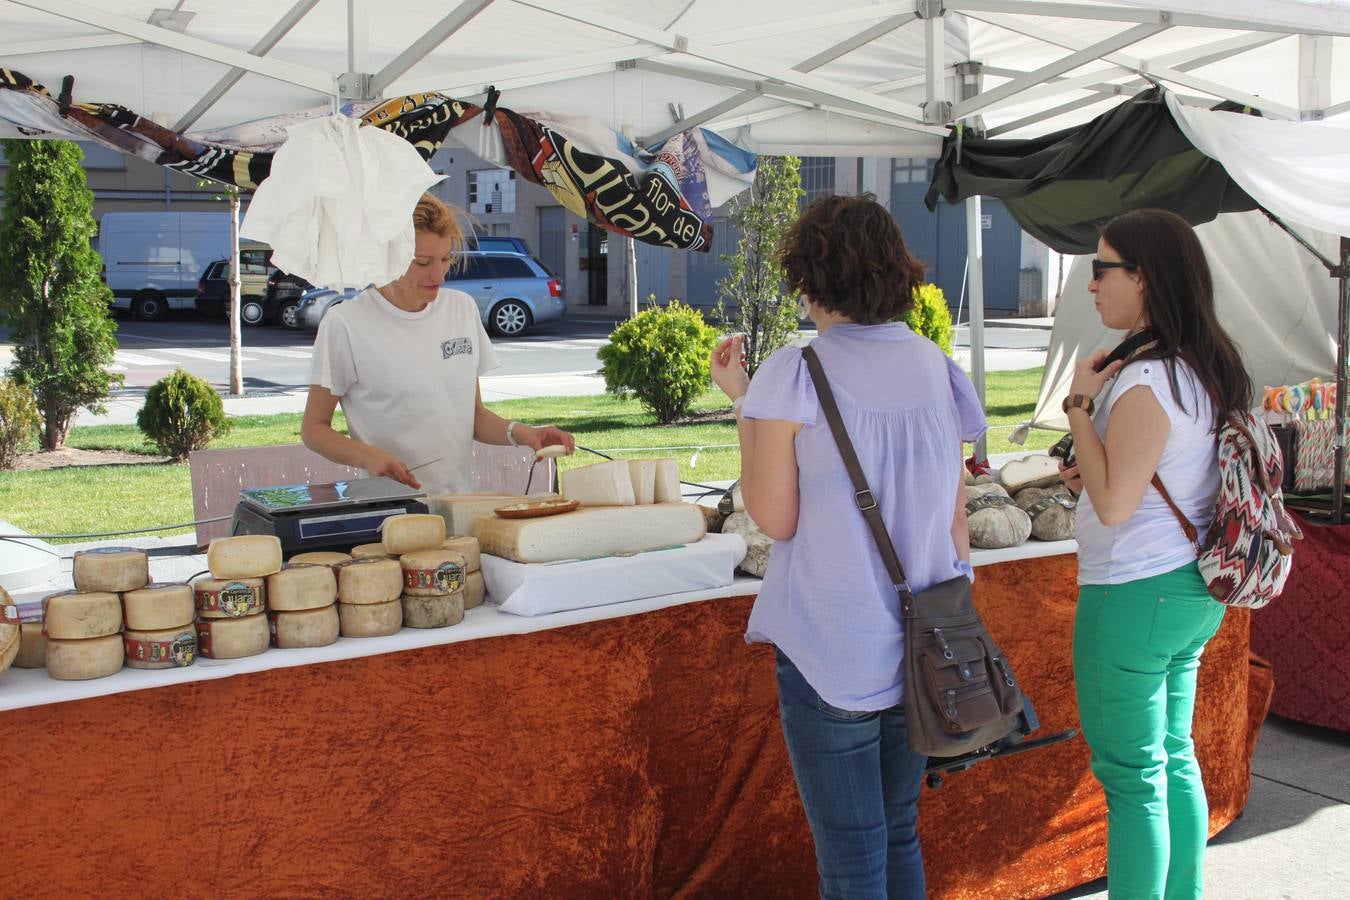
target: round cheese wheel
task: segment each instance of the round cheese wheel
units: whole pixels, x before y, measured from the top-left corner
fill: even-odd
[[[22,629],[17,606],[4,588],[0,586],[0,673],[12,664],[20,651]]]
[[[284,565],[281,571],[267,577],[266,601],[269,610],[282,611],[293,611],[317,609],[333,605],[337,596],[337,581],[332,569],[325,565],[293,564]]]
[[[399,598],[392,601],[373,604],[356,604],[338,603],[341,636],[349,638],[386,636],[397,633],[402,625],[402,606]]]
[[[464,558],[466,572],[477,572],[480,568],[480,549],[478,539],[471,536],[456,536],[447,538],[441,545],[443,549],[461,554]]]
[[[412,596],[406,595],[401,598],[404,626],[416,628],[437,628],[455,625],[464,619],[463,591],[459,591],[454,593],[436,596]]]
[[[486,594],[485,583],[482,572],[469,572],[466,578],[466,582],[464,590],[464,605],[466,610],[478,607],[483,603]]]
[[[403,595],[408,596],[442,596],[460,592],[464,587],[466,573],[463,555],[442,548],[404,553],[400,559],[403,575]]]
[[[112,634],[88,639],[68,640],[49,638],[46,644],[45,664],[48,674],[53,678],[64,680],[84,680],[110,676],[121,670],[124,660],[124,648],[121,634]]]
[[[399,556],[411,552],[438,548],[446,540],[445,519],[439,515],[429,514],[404,514],[386,518],[381,525],[382,544],[386,553],[391,556]]]
[[[21,638],[18,653],[13,662],[14,667],[39,669],[45,667],[45,660],[47,639],[43,631],[43,624],[41,620],[22,622]]]
[[[353,559],[372,559],[389,558],[390,555],[386,552],[382,543],[368,543],[354,546],[351,551],[351,555]]]
[[[123,594],[122,601],[127,630],[146,631],[180,628],[191,625],[195,616],[195,602],[193,586],[183,583],[155,583]]]
[[[283,649],[321,647],[332,644],[338,639],[340,628],[339,614],[334,603],[325,607],[293,611],[273,611],[268,613],[271,642],[272,646]]]
[[[72,575],[76,590],[90,592],[123,592],[143,587],[150,582],[147,552],[143,550],[121,547],[107,547],[76,551],[72,563]]]
[[[201,618],[239,618],[263,613],[266,605],[266,586],[263,578],[242,578],[236,579],[200,578],[192,584],[197,615]]]
[[[403,581],[403,571],[398,560],[386,558],[376,559],[355,559],[339,568],[337,573],[338,585],[338,599],[342,604],[363,605],[386,603],[397,600],[402,593]]]
[[[123,636],[126,663],[128,667],[140,669],[162,669],[188,666],[195,662],[197,651],[197,638],[193,622],[183,626],[164,629],[127,631]]]
[[[65,591],[46,596],[43,600],[43,620],[48,638],[80,640],[118,634],[122,629],[122,607],[117,594],[109,592],[95,592]]]
[[[261,613],[240,618],[200,618],[196,624],[198,651],[202,656],[214,659],[231,659],[256,655],[265,651],[269,645],[270,633],[266,615]]]
[[[294,555],[289,559],[289,564],[300,564],[323,565],[332,567],[349,561],[353,558],[350,554],[332,551],[312,551]]]
[[[272,535],[241,535],[213,539],[208,547],[207,560],[210,573],[217,579],[236,579],[261,578],[280,570],[282,563],[282,552],[279,538]]]

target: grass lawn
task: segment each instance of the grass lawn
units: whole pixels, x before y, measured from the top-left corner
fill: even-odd
[[[190,521],[193,516],[188,465],[155,463],[144,465],[111,465],[22,472],[0,472],[0,517],[32,534],[63,534],[114,531]],[[550,422],[575,434],[579,445],[621,458],[672,456],[680,461],[682,479],[693,483],[737,478],[740,461],[732,422],[657,426],[636,401],[604,396],[552,397],[495,402],[488,405],[501,416],[525,422]],[[1049,447],[1059,435],[1045,431],[1033,431],[1023,449],[1006,442],[1014,425],[1031,417],[1042,369],[988,374],[986,407],[990,422],[988,453]],[[234,417],[231,432],[212,443],[213,449],[298,443],[300,414]],[[80,449],[155,453],[134,424],[73,428],[67,444]],[[721,392],[709,391],[692,408],[694,414],[727,408]],[[600,460],[596,455],[581,452],[562,463],[564,469]],[[159,534],[186,533],[191,528],[179,528]],[[334,422],[340,429],[346,426],[339,412]]]

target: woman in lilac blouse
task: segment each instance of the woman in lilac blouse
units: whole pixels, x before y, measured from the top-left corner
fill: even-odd
[[[747,512],[775,544],[748,626],[747,641],[775,644],[782,729],[816,848],[822,898],[922,898],[926,889],[917,831],[917,801],[926,760],[909,749],[903,705],[902,626],[896,593],[866,525],[798,347],[784,347],[768,357],[750,382],[743,366],[741,336],[724,339],[713,353],[712,376],[737,409],[742,461],[742,493]],[[891,214],[868,197],[826,197],[809,206],[779,247],[789,286],[800,294],[819,335],[813,342],[906,574],[916,593],[961,573],[972,579],[962,486],[962,441],[975,441],[986,429],[985,417],[967,375],[934,344],[897,321],[909,309],[924,266],[908,253]]]

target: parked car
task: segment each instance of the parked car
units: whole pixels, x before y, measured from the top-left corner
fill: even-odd
[[[271,321],[289,328],[300,328],[301,324],[297,316],[300,300],[305,292],[314,289],[314,285],[299,276],[283,272],[279,269],[274,269],[268,278],[266,292],[264,296],[264,312]]]
[[[303,292],[296,307],[295,316],[299,327],[317,330],[324,315],[332,308],[360,293],[359,289],[349,288],[340,291],[329,288],[314,288]]]
[[[512,236],[498,236],[467,234],[466,239],[466,250],[498,251],[518,253],[530,256],[532,252],[527,243],[523,238]]]
[[[240,252],[241,264],[240,312],[242,324],[256,326],[276,321],[289,327],[299,327],[294,316],[301,292],[310,285],[298,276],[287,275],[270,266],[271,249],[264,244],[243,241]],[[229,303],[228,259],[219,259],[208,265],[199,278],[195,303],[198,314],[222,318],[227,315]]]
[[[193,279],[209,261],[229,252],[229,217],[223,213],[189,212],[112,212],[102,215],[97,247],[103,259],[102,276],[113,293],[112,308],[149,321],[164,319],[172,310],[193,309]]]

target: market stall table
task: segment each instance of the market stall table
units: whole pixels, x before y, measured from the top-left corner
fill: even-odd
[[[492,896],[815,896],[814,856],[778,727],[771,650],[742,642],[757,579],[740,579],[728,588],[524,618],[482,606],[452,628],[341,642],[319,663],[313,651],[278,651],[174,671],[128,671],[90,683],[56,683],[39,671],[9,670],[0,681],[0,750],[20,772],[4,794],[4,817],[22,841],[24,866],[11,867],[6,889],[17,896],[142,892],[148,878],[189,896],[399,895]],[[1105,857],[1104,805],[1080,739],[957,773],[921,800],[921,825],[932,898],[1044,896],[1101,876]],[[1071,545],[1034,543],[977,556],[976,601],[1015,665],[1047,732],[1076,727],[1070,652],[1076,564]],[[1195,733],[1210,799],[1212,833],[1233,820],[1246,801],[1251,750],[1270,695],[1269,671],[1248,665],[1248,615],[1234,611],[1206,652]]]

